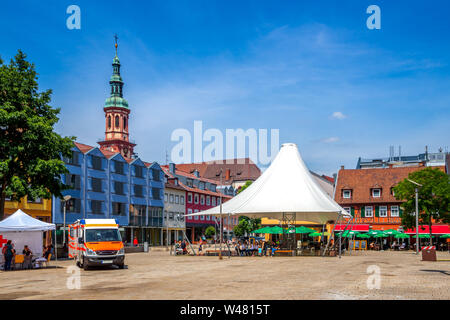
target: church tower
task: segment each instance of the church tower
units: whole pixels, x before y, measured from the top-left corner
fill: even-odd
[[[120,152],[125,158],[131,158],[134,153],[133,150],[136,145],[129,142],[129,118],[130,110],[127,102],[123,97],[123,86],[124,84],[120,74],[120,68],[121,64],[117,55],[117,36],[115,36],[115,46],[116,54],[113,60],[113,73],[109,81],[111,88],[110,97],[106,99],[104,108],[105,116],[105,140],[98,142],[100,146],[100,149],[115,152]]]

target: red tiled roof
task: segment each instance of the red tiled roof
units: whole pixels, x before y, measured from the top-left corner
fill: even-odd
[[[179,164],[177,164],[176,167],[176,174],[178,174],[184,176],[188,178],[196,179],[204,182],[208,182],[213,184],[217,184],[217,181],[201,177],[202,176],[198,177],[193,174],[183,171],[178,168]],[[164,165],[160,167],[167,169],[167,171],[169,171],[169,167],[168,165]]]
[[[177,169],[191,174],[196,169],[199,173],[200,177],[216,181],[216,184],[220,179],[219,173],[222,169],[222,180],[223,184],[229,184],[235,181],[251,180],[254,181],[261,175],[261,171],[255,163],[249,158],[243,158],[239,159],[228,159],[224,160],[203,162],[199,163],[181,164],[176,165]],[[228,169],[231,177],[226,181],[226,173]]]
[[[339,170],[335,195],[335,201],[342,205],[356,203],[382,203],[403,202],[396,199],[391,193],[391,188],[404,179],[407,178],[409,173],[419,170],[424,169],[424,167],[395,167],[393,168],[361,169],[343,169]],[[373,198],[371,192],[371,188],[382,188],[381,196],[377,198]],[[343,198],[341,191],[345,189],[350,189],[352,190],[350,199]],[[444,167],[435,167],[443,170],[444,170]]]
[[[327,180],[332,183],[334,183],[334,178],[324,175],[321,176],[321,177]]]
[[[74,142],[75,145],[83,154],[93,149],[94,147],[84,144],[78,143],[79,142]]]
[[[208,195],[219,196],[217,197],[222,196],[222,198],[226,199],[230,199],[233,197],[222,194],[219,192],[213,192],[208,190],[204,190],[194,187],[189,187],[184,184],[180,181],[178,181],[178,184],[183,187],[186,191],[199,193]],[[173,174],[170,171],[167,165],[163,165],[165,166],[161,166],[161,167],[166,175],[170,178],[175,178]],[[201,181],[205,181],[206,180],[202,178],[198,178],[190,174],[195,179],[197,179]],[[180,174],[180,171],[176,169],[176,174]],[[182,175],[186,174],[183,172],[185,174],[181,174]],[[214,180],[213,183],[215,183]]]
[[[113,152],[108,150],[100,149],[100,151],[107,159],[108,157],[108,159],[117,154],[117,152]]]

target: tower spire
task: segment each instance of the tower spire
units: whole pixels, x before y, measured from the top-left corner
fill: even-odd
[[[135,144],[129,141],[129,131],[128,123],[130,111],[127,101],[123,97],[123,81],[121,77],[120,70],[121,65],[117,53],[118,44],[117,42],[118,38],[116,34],[114,35],[115,45],[115,56],[112,64],[113,72],[109,82],[111,87],[110,97],[106,99],[104,106],[105,117],[106,121],[105,140],[98,142],[103,150],[107,150],[115,152],[120,152],[125,158],[131,158],[134,153]]]

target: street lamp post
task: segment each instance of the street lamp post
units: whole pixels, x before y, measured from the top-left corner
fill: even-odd
[[[415,190],[415,204],[416,228],[416,252],[417,256],[419,253],[419,247],[420,243],[419,243],[418,224],[418,218],[419,214],[418,209],[418,187],[422,187],[422,185],[416,182],[409,179],[407,179],[407,180],[415,185],[416,185]]]
[[[65,234],[66,224],[66,208],[67,200],[68,202],[71,198],[71,196],[70,195],[66,195],[65,197],[64,195],[64,199],[63,216],[63,246],[64,246],[66,242],[65,239],[66,238]],[[55,245],[56,247],[56,242]],[[56,234],[56,231],[55,232]]]

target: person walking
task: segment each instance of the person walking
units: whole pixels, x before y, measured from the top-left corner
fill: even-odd
[[[11,269],[11,262],[13,258],[14,254],[12,243],[12,241],[10,240],[8,240],[6,245],[3,247],[2,252],[4,256],[4,262],[5,260],[4,267],[4,271],[7,271]]]

